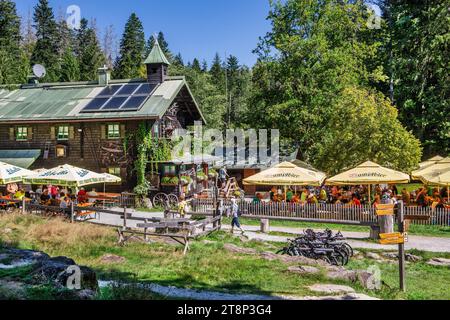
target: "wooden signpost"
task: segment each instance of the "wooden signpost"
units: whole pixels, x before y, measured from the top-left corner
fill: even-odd
[[[404,245],[407,240],[407,234],[405,229],[404,210],[404,206],[403,201],[399,201],[397,210],[398,230],[400,232],[392,233],[386,233],[380,234],[380,244],[385,245],[389,245],[398,244],[399,252],[398,256],[399,258],[399,278],[400,288],[402,291],[406,291],[405,266],[405,250]],[[376,211],[377,216],[381,216],[394,215],[394,204],[387,204],[385,205],[378,205]]]

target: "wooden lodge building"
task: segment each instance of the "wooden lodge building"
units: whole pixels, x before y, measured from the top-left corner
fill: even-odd
[[[169,137],[175,129],[193,125],[195,121],[204,121],[202,114],[192,94],[184,77],[168,77],[167,72],[169,63],[157,42],[146,60],[147,79],[111,80],[107,68],[98,69],[98,81],[69,83],[43,84],[38,83],[23,85],[17,90],[9,91],[0,89],[0,160],[30,169],[51,168],[66,163],[98,172],[107,172],[120,176],[123,182],[121,187],[116,189],[131,190],[135,185],[135,178],[133,172],[135,152],[131,146],[126,149],[127,134],[136,132],[139,124],[144,121],[152,127],[152,132],[155,137]]]

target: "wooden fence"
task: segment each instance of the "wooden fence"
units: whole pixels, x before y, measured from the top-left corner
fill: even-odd
[[[340,223],[360,225],[375,225],[378,221],[374,208],[370,206],[353,206],[351,207],[340,204],[310,204],[288,203],[255,203],[247,201],[239,201],[239,207],[244,217],[249,217],[299,221],[304,220],[318,222],[322,221]],[[449,226],[450,218],[450,209],[433,209],[429,207],[424,208],[420,207],[405,207],[405,218],[411,220],[411,224]],[[192,212],[211,212],[214,207],[214,203],[212,199],[195,199],[192,203]],[[224,200],[223,205],[225,210],[231,205],[230,201]]]

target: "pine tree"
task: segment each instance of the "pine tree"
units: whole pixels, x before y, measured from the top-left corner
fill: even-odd
[[[45,66],[47,73],[45,77],[45,81],[53,82],[58,80],[60,71],[58,49],[58,31],[52,8],[49,5],[48,0],[40,0],[34,9],[34,26],[36,30],[36,35],[37,41],[31,57],[31,64],[41,64]]]
[[[28,70],[28,62],[25,55],[21,49],[20,44],[21,40],[20,25],[20,19],[17,14],[15,3],[9,0],[0,0],[0,84],[12,84],[25,82]]]
[[[145,36],[143,26],[137,15],[134,12],[129,18],[125,27],[125,30],[120,45],[120,55],[116,61],[114,72],[114,77],[123,79],[130,78],[135,78],[139,77],[142,63],[145,58]]]
[[[178,53],[174,58],[173,64],[180,66],[184,66],[184,62],[182,57],[181,54],[182,53]]]
[[[80,23],[80,28],[77,35],[77,44],[76,53],[80,70],[80,80],[86,81],[89,80],[95,80],[97,77],[97,70],[105,64],[105,58],[101,49],[95,32],[93,28],[88,27],[88,22],[86,19],[82,19]]]
[[[210,73],[212,77],[212,81],[214,85],[221,89],[225,89],[225,78],[224,71],[222,65],[222,61],[218,53],[216,53],[215,57],[214,57],[210,71]]]
[[[63,82],[69,82],[78,81],[80,78],[80,68],[79,63],[76,56],[71,48],[67,48],[62,57],[61,72],[60,81]]]
[[[204,59],[203,58],[202,63],[201,71],[206,73],[208,70],[208,64],[206,60]]]
[[[194,60],[192,62],[191,68],[195,71],[200,73],[201,72],[201,68],[199,60],[196,58],[194,58]]]

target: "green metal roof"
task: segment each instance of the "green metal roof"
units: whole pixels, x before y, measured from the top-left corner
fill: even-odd
[[[36,150],[0,150],[0,161],[19,167],[27,169],[38,159],[41,153],[41,150]]]
[[[163,64],[170,65],[170,63],[163,52],[156,38],[155,37],[155,42],[153,47],[147,58],[144,63],[145,64],[158,64],[162,63]]]
[[[186,86],[189,92],[190,92],[184,77],[169,78],[158,86],[141,108],[137,111],[82,113],[83,108],[97,95],[104,89],[104,86],[94,85],[84,85],[56,84],[43,85],[33,88],[21,89],[10,91],[0,89],[0,123],[13,121],[18,123],[36,121],[59,121],[101,119],[157,118],[162,117],[173,102],[183,87]],[[128,83],[129,79],[120,81],[111,81],[111,84]],[[193,97],[193,100],[201,117],[203,117]]]

